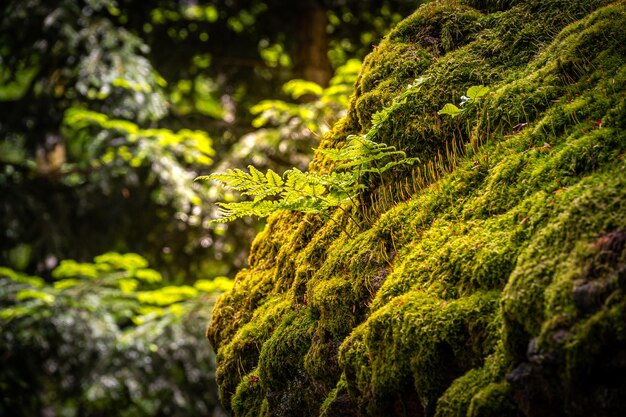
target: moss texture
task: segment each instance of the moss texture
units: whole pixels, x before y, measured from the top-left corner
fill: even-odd
[[[404,21],[367,57],[346,117],[323,140],[321,148],[341,146],[347,135],[367,132],[372,114],[389,104],[416,76],[427,80],[381,128],[378,139],[422,160],[422,167],[390,171],[382,178],[370,178],[356,214],[365,227],[358,228],[341,209],[326,223],[311,214],[283,213],[273,216],[252,246],[249,269],[239,272],[234,289],[220,298],[207,334],[218,354],[218,380],[223,404],[236,416],[601,416],[626,414],[626,133],[626,2],[550,0],[446,1],[429,2]],[[469,86],[481,84],[491,89],[473,111],[455,119],[436,114],[447,102],[457,102]],[[330,164],[318,153],[311,168],[322,172]]]

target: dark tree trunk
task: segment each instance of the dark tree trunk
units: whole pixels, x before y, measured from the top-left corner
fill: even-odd
[[[306,1],[299,7],[299,11],[296,44],[296,49],[294,55],[294,68],[296,75],[306,80],[315,82],[325,87],[332,76],[332,68],[328,56],[329,41],[326,30],[328,20],[325,8],[318,1]]]

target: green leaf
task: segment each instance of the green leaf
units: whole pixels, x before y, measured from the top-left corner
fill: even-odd
[[[371,119],[372,125],[379,125],[383,123],[387,118],[388,114],[383,110],[379,111],[378,111],[373,114]]]
[[[226,277],[219,276],[212,280],[208,280],[202,279],[195,282],[194,287],[199,290],[203,292],[209,293],[222,292],[228,291],[233,288],[234,281]]]
[[[195,288],[190,286],[168,286],[152,291],[142,291],[136,293],[137,298],[140,302],[159,306],[164,306],[183,301],[196,297],[199,291]]]
[[[7,320],[11,320],[18,317],[23,317],[31,315],[33,312],[32,306],[17,305],[17,306],[10,307],[0,310],[0,319]]]
[[[65,279],[54,282],[53,287],[58,290],[62,290],[73,287],[81,283],[82,281],[77,279],[73,279],[69,278],[71,279]]]
[[[16,282],[30,285],[30,286],[39,288],[44,286],[44,280],[38,277],[31,276],[18,272],[6,267],[0,267],[0,277],[5,277],[10,279]]]
[[[158,271],[151,269],[147,268],[145,269],[139,269],[134,272],[134,277],[142,281],[149,283],[156,283],[162,281],[162,275]]]
[[[95,278],[99,275],[98,269],[95,264],[83,263],[79,263],[73,260],[63,260],[58,267],[53,270],[52,274],[54,278],[73,278],[82,277],[91,278]]]
[[[139,268],[144,268],[148,266],[148,261],[140,255],[132,253],[124,254],[120,254],[116,252],[109,252],[102,255],[95,257],[94,261],[101,266],[104,265],[113,267],[115,269],[131,270]]]
[[[485,95],[489,92],[489,88],[482,85],[478,85],[480,86],[473,86],[468,89],[466,95],[470,100],[475,100]]]
[[[323,94],[323,88],[318,84],[313,82],[300,79],[295,79],[286,83],[283,87],[283,91],[294,99],[298,99],[303,96],[309,94],[318,96]]]
[[[449,103],[446,103],[442,109],[438,111],[439,116],[440,115],[451,115],[449,116],[454,117],[458,116],[462,112],[458,107],[453,104]]]
[[[55,299],[55,296],[47,292],[30,289],[25,289],[18,292],[15,298],[20,301],[31,299],[37,299],[41,300],[47,304],[53,303]]]
[[[118,283],[120,290],[123,294],[131,294],[137,288],[139,283],[137,280],[133,279],[119,279]]]
[[[284,183],[282,178],[276,173],[270,169],[269,169],[267,173],[266,174],[267,184],[273,187],[279,187],[283,185]]]

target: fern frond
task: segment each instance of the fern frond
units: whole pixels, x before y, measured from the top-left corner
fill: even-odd
[[[367,187],[363,182],[363,174],[371,172],[381,174],[395,166],[415,163],[418,158],[407,158],[404,152],[384,143],[375,140],[380,128],[389,118],[393,112],[405,103],[409,95],[415,93],[425,79],[418,79],[394,100],[390,105],[372,115],[372,126],[364,135],[349,135],[343,147],[336,149],[318,149],[318,151],[337,164],[330,174],[319,174],[315,172],[303,172],[293,167],[281,176],[269,169],[265,174],[253,166],[248,166],[248,172],[240,169],[230,169],[223,173],[217,173],[196,178],[199,180],[211,180],[219,182],[230,188],[252,197],[253,201],[230,202],[218,202],[220,217],[213,222],[228,222],[246,216],[265,217],[278,210],[292,210],[308,213],[324,213],[336,206],[345,211],[342,205],[348,201],[354,204],[354,198]]]
[[[271,170],[264,174],[253,166],[248,166],[249,174],[240,169],[230,169],[225,173],[215,173],[208,176],[207,179],[217,181],[234,190],[240,191],[242,195],[248,195],[253,196],[255,200],[260,200],[267,197],[280,194],[282,190],[283,180],[278,174]]]
[[[372,172],[376,173],[381,174],[390,169],[397,166],[402,165],[412,165],[421,161],[417,158],[407,158],[399,160],[388,162],[387,164],[379,168],[368,168],[361,171],[364,172]]]
[[[212,220],[212,222],[223,223],[229,222],[243,217],[254,216],[262,218],[267,216],[276,210],[276,202],[267,200],[263,200],[259,201],[246,201],[226,203],[224,202],[219,202],[216,204],[220,207],[218,211],[220,218]]]
[[[326,187],[319,181],[319,177],[309,172],[303,172],[295,168],[284,173],[286,178],[285,185],[281,194],[284,200],[294,200],[303,197],[310,197],[314,198],[323,196],[326,192]]]

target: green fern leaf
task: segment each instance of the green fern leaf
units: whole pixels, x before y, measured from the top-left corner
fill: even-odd
[[[281,177],[276,173],[270,169],[266,174],[266,178],[268,185],[272,186],[273,187],[281,187],[284,183]]]
[[[407,158],[404,152],[386,144],[375,140],[381,125],[385,123],[394,111],[404,104],[410,94],[414,94],[426,79],[417,79],[388,106],[372,115],[372,126],[364,135],[349,135],[343,147],[336,149],[317,149],[321,153],[337,164],[329,174],[320,174],[313,172],[303,172],[293,167],[281,176],[271,170],[263,173],[253,166],[248,166],[248,172],[238,169],[230,169],[223,173],[215,173],[208,176],[197,177],[197,180],[212,180],[252,197],[252,201],[230,202],[218,202],[219,218],[214,222],[227,222],[246,216],[265,217],[278,210],[294,210],[306,213],[324,214],[330,209],[352,200],[368,187],[363,182],[363,174],[370,172],[381,174],[390,169],[399,165],[416,163],[418,158]],[[462,112],[452,105],[457,112]],[[308,86],[298,85],[303,88]]]

